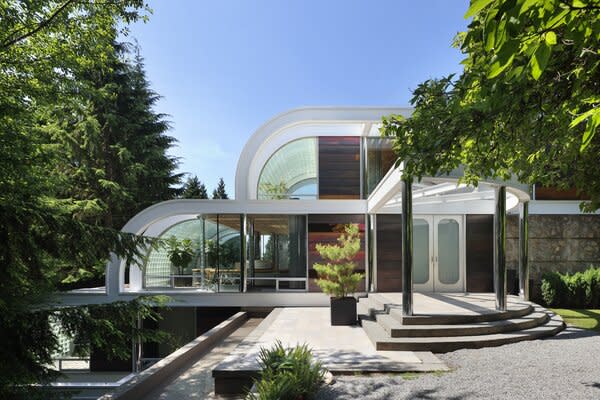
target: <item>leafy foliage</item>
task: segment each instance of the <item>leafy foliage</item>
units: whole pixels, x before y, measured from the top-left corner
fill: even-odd
[[[208,199],[207,189],[204,184],[200,181],[196,175],[189,177],[183,186],[182,191],[181,197],[185,199]]]
[[[596,308],[600,307],[600,268],[589,267],[586,271],[572,274],[562,274],[558,272],[553,272],[545,273],[542,278],[542,296],[546,305],[554,307],[581,308]]]
[[[72,0],[25,1],[9,0],[0,3],[0,178],[0,263],[4,277],[0,282],[0,323],[4,340],[0,355],[0,398],[31,397],[15,388],[27,390],[29,384],[49,382],[55,375],[47,367],[57,340],[49,325],[47,316],[54,315],[63,322],[77,321],[79,333],[117,355],[129,354],[130,343],[123,347],[109,331],[116,328],[120,315],[131,323],[131,313],[151,316],[151,309],[137,302],[105,306],[106,314],[97,308],[67,308],[56,311],[40,311],[57,289],[80,286],[82,280],[102,284],[106,257],[111,251],[131,262],[140,257],[153,241],[117,231],[129,217],[152,202],[172,197],[171,185],[178,182],[178,176],[172,173],[177,161],[164,155],[174,140],[164,135],[168,125],[162,116],[151,111],[158,96],[151,91],[145,78],[141,58],[128,59],[129,51],[115,41],[120,31],[126,33],[126,23],[145,17],[144,1],[124,0],[105,2],[87,2]],[[121,336],[132,333],[128,324]]]
[[[321,385],[324,377],[325,371],[319,362],[314,360],[311,351],[306,344],[290,348],[286,348],[279,340],[269,349],[261,348],[258,356],[261,369],[261,376],[260,380],[255,381],[257,393],[250,393],[248,398],[259,400],[299,399],[313,399]]]
[[[314,264],[313,268],[317,271],[319,278],[316,282],[325,293],[336,297],[346,297],[350,294],[355,292],[364,276],[364,274],[354,272],[356,265],[354,259],[356,255],[360,250],[360,241],[359,226],[356,224],[348,224],[343,227],[343,231],[337,240],[338,244],[334,245],[322,244],[317,244],[316,248],[321,257],[329,261],[325,264]]]
[[[135,338],[142,342],[155,342],[170,343],[173,339],[164,332],[139,327],[136,322],[139,318],[156,321],[161,318],[157,308],[163,306],[167,299],[163,296],[137,298],[131,301],[74,308],[62,308],[54,310],[27,311],[11,321],[11,328],[3,332],[3,345],[0,349],[0,358],[3,362],[0,366],[0,394],[2,398],[30,398],[37,391],[27,386],[19,386],[33,383],[46,383],[58,377],[59,373],[49,367],[52,363],[52,355],[58,347],[57,337],[53,333],[50,324],[51,319],[59,322],[64,332],[75,339],[77,355],[89,356],[91,348],[102,348],[109,358],[127,359],[131,354],[131,339]],[[48,393],[40,393],[41,398],[47,398]]]
[[[227,199],[229,198],[227,192],[226,194],[225,184],[223,178],[220,178],[216,189],[213,190],[212,198],[215,199]]]
[[[278,183],[263,182],[260,186],[260,190],[265,194],[267,198],[272,199],[286,199],[290,197],[289,192],[289,188],[285,181],[282,180]]]
[[[189,239],[178,240],[175,236],[171,236],[166,242],[169,261],[176,268],[179,275],[183,274],[186,267],[188,267],[194,256],[195,252],[193,242]]]
[[[464,181],[475,185],[484,178],[510,178],[514,173],[521,182],[565,189],[574,188],[590,196],[591,201],[581,204],[586,211],[600,208],[600,177],[596,172],[600,143],[595,133],[599,122],[600,62],[598,43],[600,38],[600,6],[597,1],[521,0],[474,0],[466,16],[474,16],[466,32],[458,35],[455,43],[466,56],[461,76],[429,80],[417,86],[411,101],[415,108],[413,115],[407,119],[394,114],[383,119],[382,134],[397,138],[394,148],[400,160],[404,162],[404,174],[418,178],[451,171],[464,165]]]

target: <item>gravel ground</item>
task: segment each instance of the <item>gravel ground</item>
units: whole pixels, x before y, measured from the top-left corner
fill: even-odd
[[[556,399],[600,399],[600,335],[587,331],[569,327],[557,336],[543,340],[527,341],[498,347],[473,350],[461,350],[450,353],[437,355],[454,371],[446,373],[407,374],[392,376],[352,376],[336,377],[336,382],[320,391],[316,400],[342,399],[355,400],[361,399],[380,400],[405,399],[455,399],[533,399],[537,400]]]

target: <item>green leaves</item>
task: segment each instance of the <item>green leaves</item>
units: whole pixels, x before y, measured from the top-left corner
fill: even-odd
[[[557,44],[557,37],[556,33],[552,31],[547,31],[544,36],[546,44],[549,46],[552,46]]]
[[[397,138],[393,147],[404,166],[403,174],[417,178],[442,174],[462,165],[465,171],[464,182],[475,183],[487,177],[505,178],[515,173],[522,182],[577,189],[591,196],[590,202],[582,203],[585,210],[600,209],[600,176],[597,172],[600,149],[600,135],[596,134],[600,124],[598,93],[600,21],[600,9],[589,7],[589,1],[583,9],[566,2],[538,0],[515,0],[511,1],[472,1],[465,17],[473,17],[467,32],[458,35],[458,43],[466,57],[463,63],[465,69],[460,77],[454,80],[429,80],[417,86],[411,102],[416,109],[409,120],[391,116],[382,120],[382,134]]]
[[[530,70],[532,77],[536,80],[538,80],[547,66],[551,53],[551,47],[544,42],[540,42],[533,54],[530,61]]]
[[[580,150],[583,151],[591,144],[592,140],[596,134],[599,126],[600,126],[600,109],[594,109],[594,112],[588,120],[582,139]]]
[[[474,16],[481,12],[481,10],[488,6],[490,4],[496,0],[472,0],[469,8],[465,14],[464,17],[465,18],[473,17]]]

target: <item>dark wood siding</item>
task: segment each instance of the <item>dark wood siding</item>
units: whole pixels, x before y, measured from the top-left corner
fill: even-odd
[[[377,214],[377,290],[380,292],[400,292],[402,289],[402,246],[401,237],[402,233],[401,229],[402,215],[398,214]]]
[[[493,292],[493,215],[466,215],[466,275],[467,283],[466,287],[468,292]]]
[[[355,223],[359,224],[359,229],[361,237],[361,249],[354,259],[357,265],[356,271],[364,274],[365,270],[365,215],[308,215],[308,256],[309,268],[308,272],[309,280],[309,291],[314,292],[321,291],[315,282],[317,274],[313,267],[313,263],[319,263],[323,261],[316,249],[316,244],[335,244],[339,235],[339,229],[341,224]],[[358,290],[365,291],[364,278]]]
[[[319,137],[319,199],[360,199],[360,137]]]
[[[584,193],[578,193],[576,189],[574,188],[563,190],[565,189],[559,189],[555,187],[544,187],[536,184],[535,189],[535,199],[538,200],[587,200],[591,197]]]

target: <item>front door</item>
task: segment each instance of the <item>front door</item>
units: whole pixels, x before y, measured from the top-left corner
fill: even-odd
[[[415,291],[432,292],[432,291],[441,292],[464,291],[463,217],[459,215],[436,215],[434,216],[414,216],[413,221],[413,281]]]

